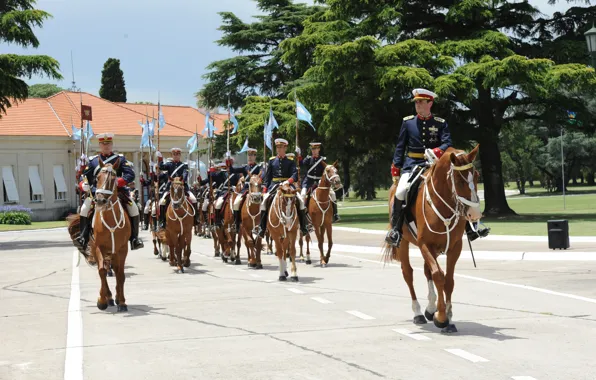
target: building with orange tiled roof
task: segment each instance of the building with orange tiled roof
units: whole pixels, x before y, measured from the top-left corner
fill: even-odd
[[[140,188],[139,178],[141,171],[146,175],[149,171],[149,148],[140,148],[142,129],[139,124],[149,118],[158,118],[158,105],[115,103],[87,93],[63,91],[45,99],[31,98],[8,109],[7,114],[0,117],[0,162],[2,181],[0,205],[20,204],[33,209],[33,220],[58,220],[67,212],[76,212],[78,197],[75,191],[75,162],[81,154],[80,141],[72,140],[72,127],[81,128],[81,104],[92,107],[91,125],[94,135],[106,132],[114,133],[114,151],[122,154],[134,164],[136,175],[136,189]],[[159,133],[159,149],[167,159],[171,148],[178,147],[188,152],[187,141],[197,130],[200,136],[205,126],[205,114],[194,107],[161,105],[166,124]],[[212,115],[217,135],[223,131],[225,118],[221,115]],[[91,138],[87,152],[88,157],[97,154],[97,139]],[[206,141],[199,137],[199,151],[206,149]],[[152,143],[157,146],[157,129]],[[192,154],[191,160],[196,160],[196,154]],[[206,157],[201,157],[202,162],[207,163]]]

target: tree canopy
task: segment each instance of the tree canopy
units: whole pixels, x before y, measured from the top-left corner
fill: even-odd
[[[126,102],[127,98],[126,95],[125,82],[123,72],[120,67],[120,59],[108,58],[104,65],[102,72],[101,83],[99,94],[101,98],[114,102]]]
[[[65,90],[64,89],[55,84],[36,84],[29,86],[28,93],[28,97],[33,98],[46,98],[58,93]]]

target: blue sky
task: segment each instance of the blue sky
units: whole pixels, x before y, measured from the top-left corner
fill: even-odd
[[[250,17],[258,13],[254,1],[250,0],[81,0],[38,0],[36,7],[52,14],[53,18],[46,21],[43,28],[35,31],[41,43],[39,49],[23,49],[15,45],[3,46],[3,53],[34,54],[49,55],[59,60],[64,81],[53,81],[43,77],[33,77],[28,83],[55,83],[65,88],[70,87],[72,79],[70,54],[73,53],[76,85],[84,91],[97,95],[100,87],[101,73],[104,62],[110,57],[120,59],[126,85],[128,102],[145,101],[157,102],[159,89],[162,104],[196,106],[194,93],[199,90],[204,82],[202,75],[207,72],[206,67],[210,62],[232,56],[234,52],[219,46],[214,42],[222,36],[218,29],[221,19],[217,13],[230,10],[245,21],[250,21]],[[554,10],[563,11],[570,6],[565,0],[561,0],[554,7],[547,5],[547,0],[533,0],[534,4],[544,13],[550,15]],[[304,0],[299,2],[312,3],[312,0]]]

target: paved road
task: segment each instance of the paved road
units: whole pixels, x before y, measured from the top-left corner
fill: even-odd
[[[299,264],[300,283],[279,283],[276,259],[265,255],[265,270],[257,271],[226,264],[212,258],[211,240],[197,239],[193,242],[192,267],[184,274],[177,274],[166,264],[155,258],[148,248],[130,253],[127,265],[126,297],[130,308],[127,314],[116,314],[114,308],[99,312],[95,305],[100,283],[95,269],[83,263],[73,271],[73,249],[63,230],[0,234],[0,298],[2,306],[0,310],[0,380],[38,379],[49,380],[68,379],[342,379],[594,379],[595,368],[593,343],[596,338],[596,262],[544,262],[480,261],[476,270],[468,259],[458,263],[454,301],[454,319],[460,332],[449,336],[440,334],[432,324],[416,326],[411,323],[411,303],[398,266],[382,266],[375,255],[334,251],[329,268]],[[426,299],[426,285],[421,271],[414,272],[420,300]],[[417,269],[423,264],[419,259],[412,260]]]

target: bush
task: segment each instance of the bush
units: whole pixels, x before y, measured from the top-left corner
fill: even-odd
[[[32,210],[21,205],[17,205],[15,206],[4,206],[0,207],[0,224],[25,225],[31,225],[31,216]]]

